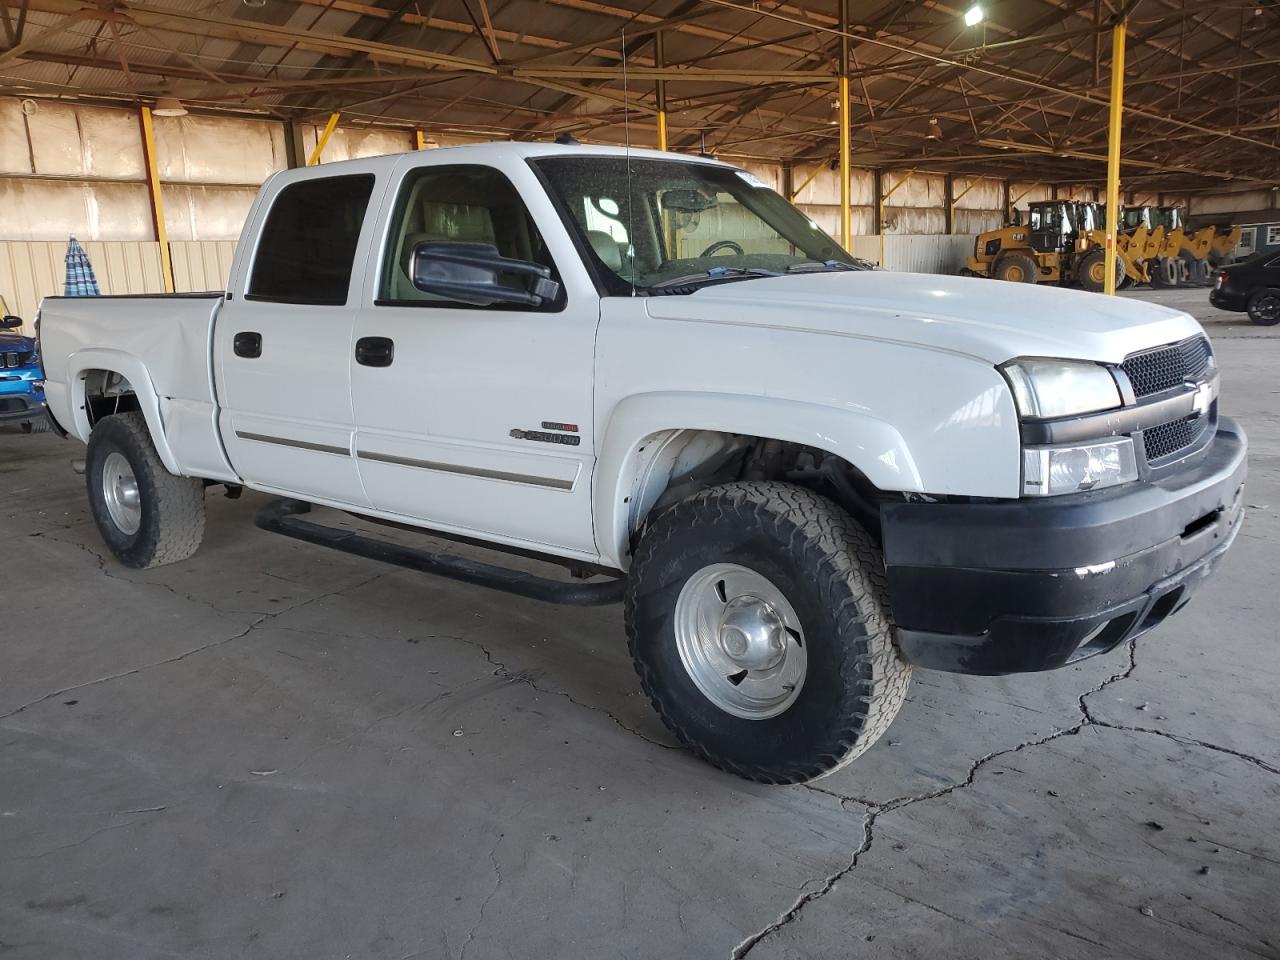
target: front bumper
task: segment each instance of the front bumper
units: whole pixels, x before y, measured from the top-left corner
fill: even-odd
[[[46,403],[42,381],[20,371],[16,372],[2,371],[0,375],[0,422],[27,422],[44,417]]]
[[[909,661],[925,668],[988,675],[1046,670],[1110,649],[1153,628],[1183,606],[1233,542],[1242,522],[1247,442],[1241,427],[1224,416],[1203,457],[1152,482],[1140,482],[1092,494],[983,503],[900,503],[882,507],[885,562],[901,654]]]

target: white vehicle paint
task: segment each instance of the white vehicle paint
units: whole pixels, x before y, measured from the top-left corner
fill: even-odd
[[[85,402],[85,370],[111,370],[129,379],[166,467],[177,474],[230,482],[395,519],[626,568],[629,492],[641,445],[668,430],[710,430],[793,441],[838,454],[881,490],[1010,498],[1020,495],[1017,414],[998,365],[1021,355],[1118,362],[1136,350],[1179,340],[1200,331],[1191,316],[1158,306],[1030,285],[991,285],[974,279],[861,271],[766,278],[706,287],[686,296],[601,297],[529,159],[550,156],[620,156],[620,149],[496,143],[369,159],[277,174],[265,184],[246,224],[225,297],[48,299],[40,312],[50,409],[69,432],[87,442],[91,426]],[[389,243],[388,217],[401,180],[413,169],[459,163],[491,166],[508,177],[521,195],[559,270],[569,307],[554,315],[454,309],[420,311],[377,306],[374,278]],[[306,306],[256,302],[244,297],[265,218],[280,190],[302,180],[362,173],[376,178],[345,306]],[[511,429],[537,428],[543,420],[577,423],[582,444],[565,448],[511,439]],[[384,370],[354,364],[351,345],[364,335],[388,336],[396,342],[396,364]],[[274,349],[251,361],[234,356],[233,339],[243,329],[256,329]],[[288,437],[300,446],[262,443],[253,436]],[[668,154],[632,150],[633,158],[672,159]]]
[[[1050,669],[1131,641],[1180,609],[1241,528],[1246,440],[1236,424],[1217,414],[1218,375],[1210,344],[1190,316],[1144,303],[1037,286],[866,270],[760,181],[721,163],[654,152],[499,143],[356,161],[273,175],[254,202],[225,291],[198,297],[49,298],[39,319],[49,409],[57,424],[87,444],[87,489],[96,524],[115,556],[136,567],[186,559],[203,536],[205,485],[217,483],[282,495],[258,514],[260,526],[319,544],[552,602],[594,603],[626,598],[627,631],[643,688],[673,732],[711,762],[754,780],[791,783],[828,775],[876,742],[904,701],[912,665],[984,675]],[[545,558],[606,580],[576,585],[408,548],[299,519],[310,502]]]

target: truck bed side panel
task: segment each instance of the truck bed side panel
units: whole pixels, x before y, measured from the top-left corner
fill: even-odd
[[[41,307],[41,341],[49,403],[53,415],[64,428],[87,443],[91,426],[84,402],[84,374],[90,370],[105,369],[124,375],[133,386],[163,461],[171,471],[183,475],[232,480],[237,479],[225,457],[216,427],[217,404],[211,369],[211,340],[214,316],[222,302],[222,293],[196,295],[80,298],[48,297]]]

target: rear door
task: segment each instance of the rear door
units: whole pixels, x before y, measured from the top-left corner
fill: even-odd
[[[246,229],[246,241],[242,241],[228,299],[217,317],[214,338],[221,432],[229,458],[239,475],[252,486],[340,504],[368,505],[353,455],[354,421],[350,392],[352,334],[372,229],[375,164],[344,164],[343,174],[327,177],[282,175],[270,184]]]
[[[569,239],[535,177],[521,159],[505,166],[432,162],[431,158],[407,157],[402,165],[403,177],[391,192],[377,263],[356,326],[357,349],[352,381],[360,472],[372,504],[378,510],[434,527],[536,548],[595,556],[590,500],[593,463],[593,361],[599,297],[564,280],[559,264],[581,267]],[[543,264],[563,284],[560,298],[535,308],[519,305],[475,306],[419,292],[409,278],[414,247],[425,241],[466,241],[493,244],[503,256]],[[381,345],[382,350],[365,357],[359,344]]]

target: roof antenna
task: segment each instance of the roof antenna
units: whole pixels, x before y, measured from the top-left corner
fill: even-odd
[[[634,205],[632,193],[631,149],[629,119],[629,93],[627,63],[627,50],[625,34],[625,28],[621,28],[621,49],[622,75],[624,90],[624,133],[626,177],[626,197],[628,221],[627,234],[627,258],[630,264],[630,274],[631,296],[636,296],[635,278],[634,215]]]

